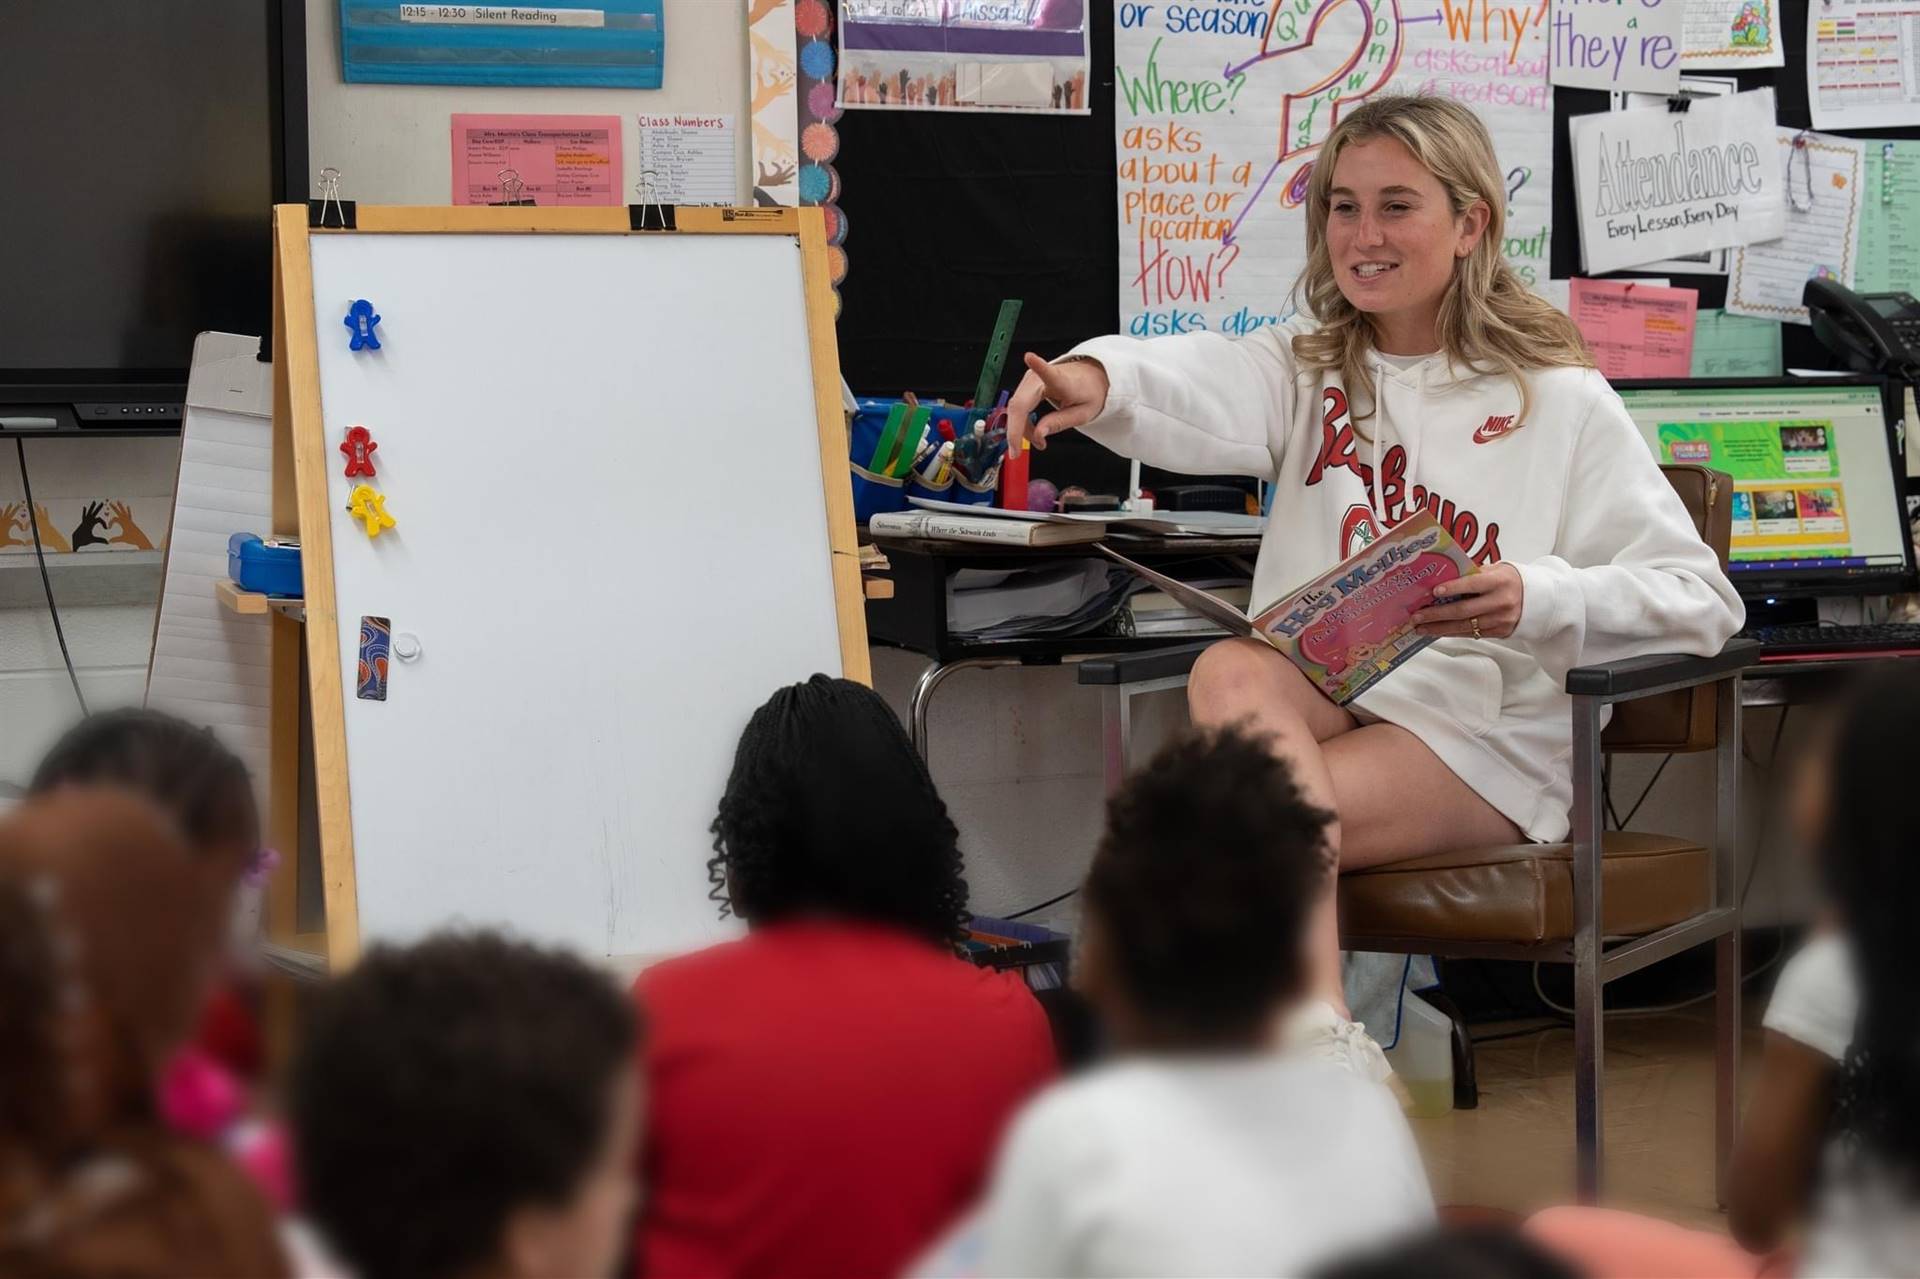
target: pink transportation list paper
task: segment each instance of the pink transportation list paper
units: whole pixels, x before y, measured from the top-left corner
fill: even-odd
[[[622,188],[622,127],[621,116],[456,114],[452,116],[452,203],[459,205],[503,204],[515,200],[546,206],[571,205],[615,205],[640,202],[628,199]]]

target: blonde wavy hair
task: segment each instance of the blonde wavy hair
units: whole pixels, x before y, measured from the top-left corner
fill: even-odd
[[[1506,185],[1485,126],[1469,108],[1443,97],[1387,95],[1367,100],[1342,116],[1315,158],[1307,192],[1308,262],[1292,289],[1296,305],[1303,299],[1319,326],[1292,339],[1293,352],[1308,368],[1339,369],[1357,420],[1372,414],[1376,388],[1365,357],[1375,341],[1372,322],[1339,291],[1326,237],[1334,172],[1339,155],[1352,144],[1384,137],[1397,139],[1438,179],[1457,218],[1479,200],[1490,210],[1487,227],[1470,254],[1457,260],[1440,309],[1436,331],[1450,362],[1476,373],[1503,373],[1514,381],[1521,394],[1520,423],[1530,407],[1523,371],[1556,366],[1592,367],[1595,363],[1573,321],[1531,290],[1503,258]]]

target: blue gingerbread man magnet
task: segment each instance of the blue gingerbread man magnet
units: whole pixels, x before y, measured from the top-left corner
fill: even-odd
[[[381,319],[370,302],[364,299],[353,301],[342,323],[351,330],[350,351],[378,350],[382,347],[375,330]]]

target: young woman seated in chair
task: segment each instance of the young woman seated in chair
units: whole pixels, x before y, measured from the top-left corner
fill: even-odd
[[[1416,621],[1437,640],[1343,710],[1264,643],[1230,640],[1206,652],[1191,673],[1189,708],[1198,725],[1245,722],[1271,739],[1313,801],[1334,811],[1339,868],[1349,870],[1477,845],[1564,838],[1571,799],[1568,669],[1649,652],[1715,653],[1744,620],[1740,601],[1569,319],[1531,291],[1502,258],[1505,182],[1485,128],[1468,108],[1439,97],[1380,97],[1343,114],[1315,162],[1306,198],[1308,261],[1294,294],[1319,321],[1295,321],[1236,340],[1205,332],[1146,341],[1099,337],[1051,364],[1032,354],[1008,416],[1019,431],[1044,401],[1050,408],[1030,430],[1036,446],[1071,428],[1149,464],[1189,473],[1249,473],[1276,484],[1272,518],[1256,566],[1254,598],[1270,601],[1425,508],[1485,571],[1445,586]],[[1332,891],[1317,918],[1317,989],[1342,1017]]]

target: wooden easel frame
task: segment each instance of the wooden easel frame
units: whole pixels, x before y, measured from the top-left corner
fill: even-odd
[[[310,228],[307,205],[278,205],[274,215],[273,531],[301,539],[306,592],[304,624],[276,614],[273,624],[272,756],[269,823],[275,846],[291,851],[299,848],[300,646],[305,645],[326,922],[325,934],[296,933],[297,866],[288,866],[276,877],[269,904],[269,934],[276,942],[324,956],[334,972],[350,966],[361,948],[357,897],[327,468],[337,460],[327,442],[320,387],[310,242],[315,235],[404,234],[774,235],[797,239],[801,254],[823,490],[843,670],[849,680],[872,682],[850,485],[823,214],[817,209],[673,207],[674,231],[636,230],[627,207],[382,207],[361,204],[353,231]]]

